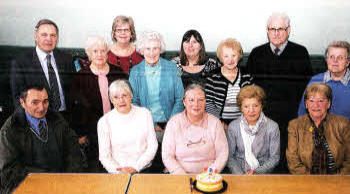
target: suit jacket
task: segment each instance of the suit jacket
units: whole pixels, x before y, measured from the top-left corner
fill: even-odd
[[[30,127],[26,118],[24,110],[20,105],[11,117],[10,116],[0,130],[0,193],[1,193],[11,190],[19,184],[21,180],[23,180],[28,173],[33,172],[44,172],[48,171],[38,166],[33,166],[33,153],[32,146],[33,142]],[[59,113],[48,111],[45,117],[49,127],[53,127],[54,134],[64,163],[64,168],[61,172],[80,172],[82,164],[81,155],[76,134],[69,128],[68,124]]]
[[[34,49],[20,54],[12,61],[11,68],[10,82],[13,101],[15,108],[19,105],[19,98],[20,94],[28,85],[35,84],[43,85],[48,93],[49,96],[51,96],[49,84],[46,78],[39,59],[35,47]],[[68,99],[70,86],[75,69],[73,62],[72,56],[66,54],[54,48],[53,52],[61,84],[63,91],[66,104]]]
[[[288,129],[288,147],[286,153],[288,164],[289,169],[292,174],[309,174],[312,166],[312,153],[314,146],[312,134],[313,134],[310,128],[312,124],[310,120],[306,114],[289,122]],[[328,113],[323,124],[324,128],[324,134],[326,138],[330,150],[334,158],[336,166],[341,174],[350,174],[350,125],[349,120],[341,116],[336,115]]]

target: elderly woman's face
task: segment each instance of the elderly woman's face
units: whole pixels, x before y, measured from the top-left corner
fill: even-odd
[[[143,53],[145,60],[147,64],[152,66],[157,64],[159,60],[160,54],[160,46],[161,46],[159,41],[157,40],[149,40],[146,44],[144,48],[143,49]]]
[[[247,98],[242,101],[241,110],[243,114],[249,125],[255,125],[260,116],[260,114],[262,111],[262,105],[260,101],[256,98],[252,97],[254,98]]]
[[[107,47],[105,45],[99,44],[95,44],[88,49],[88,53],[87,53],[89,58],[92,63],[93,64],[97,66],[102,66],[107,64]]]
[[[194,36],[190,36],[192,37],[188,40],[184,42],[183,43],[183,48],[185,53],[188,58],[195,57],[199,56],[199,52],[201,48],[201,47],[200,43],[196,40]]]
[[[197,88],[193,89],[186,92],[185,97],[183,101],[186,111],[188,116],[202,116],[205,111],[205,107],[206,101],[205,94],[201,89]]]
[[[124,88],[120,90],[119,90],[111,97],[112,103],[119,113],[126,114],[130,112],[131,108],[131,101],[132,97],[130,93],[125,89]]]
[[[326,116],[327,112],[327,111],[330,107],[331,102],[325,96],[320,93],[316,92],[318,93],[311,94],[305,103],[307,109],[310,115],[313,120],[321,120]]]
[[[223,67],[228,70],[232,70],[236,68],[240,58],[240,54],[239,51],[235,50],[231,48],[223,46],[225,47],[222,48],[221,59],[222,57]]]
[[[128,23],[124,23],[120,25],[116,25],[114,35],[115,39],[116,37],[117,42],[122,43],[130,43],[131,35],[130,27]]]

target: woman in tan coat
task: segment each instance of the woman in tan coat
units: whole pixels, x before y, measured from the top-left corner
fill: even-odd
[[[332,98],[332,92],[330,87],[322,83],[314,83],[307,86],[304,98],[307,110],[307,114],[291,121],[288,127],[288,147],[286,152],[289,170],[293,174],[350,174],[350,125],[349,120],[341,116],[328,113],[328,110],[331,104]]]

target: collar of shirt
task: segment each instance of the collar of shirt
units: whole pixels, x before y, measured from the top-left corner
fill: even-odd
[[[344,86],[348,86],[347,85],[350,79],[350,73],[348,69],[349,68],[346,68],[346,72],[344,76],[344,77],[339,80]],[[324,78],[324,83],[326,83],[334,79],[331,78],[331,73],[328,69],[325,73]]]
[[[184,110],[181,114],[181,122],[183,126],[184,129],[188,129],[191,125],[193,125],[189,120],[186,113],[186,110]],[[208,113],[204,112],[203,117],[199,126],[199,127],[204,128],[208,128]]]
[[[40,133],[38,128],[40,121],[42,121],[46,123],[46,118],[44,117],[39,119],[32,116],[26,111],[25,112],[25,113],[27,120],[29,123],[30,127],[34,129],[39,135]]]
[[[53,58],[53,51],[50,52],[50,53],[47,53],[43,51],[37,46],[36,47],[36,51],[38,56],[41,63],[44,64],[42,63],[46,64],[47,61],[46,56],[49,54],[51,55],[51,58]]]
[[[282,45],[278,47],[279,49],[278,55],[279,55],[283,52],[286,47],[288,43],[288,39],[287,41],[282,44]],[[270,42],[270,47],[273,53],[276,51],[274,51],[275,49],[277,47]]]

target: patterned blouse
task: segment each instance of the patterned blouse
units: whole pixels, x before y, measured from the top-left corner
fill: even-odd
[[[177,66],[182,79],[183,84],[184,88],[193,83],[195,83],[200,84],[204,89],[206,81],[206,77],[210,76],[212,70],[217,69],[215,68],[221,67],[221,64],[216,60],[208,57],[206,60],[206,62],[204,64],[204,68],[200,71],[195,73],[191,73],[184,70],[182,64],[180,64],[180,57],[176,57],[171,60],[171,61],[175,63]]]

